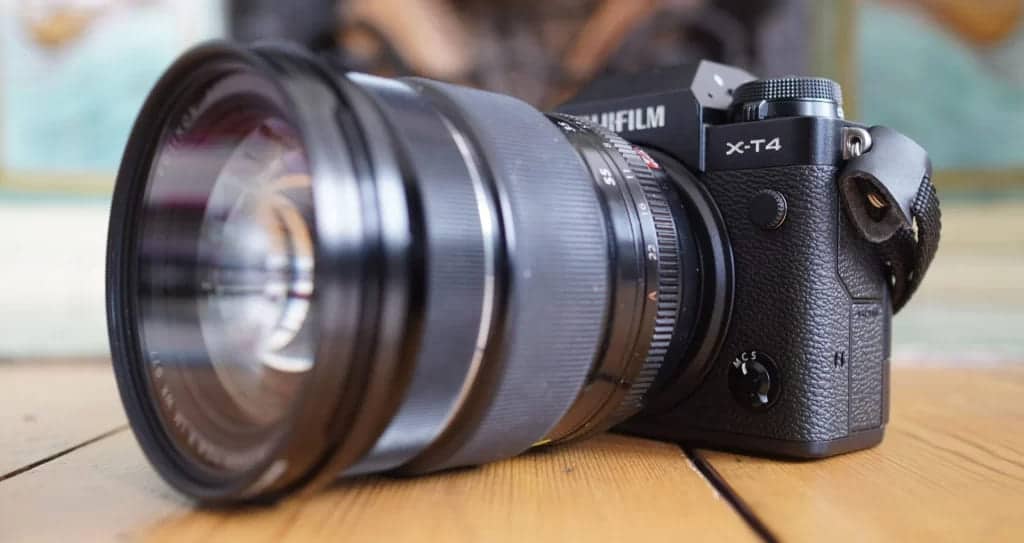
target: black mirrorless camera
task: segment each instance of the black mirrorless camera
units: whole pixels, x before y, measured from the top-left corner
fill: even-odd
[[[217,502],[272,498],[304,485],[370,472],[416,474],[487,462],[616,427],[627,432],[698,445],[790,457],[822,457],[872,446],[881,440],[888,410],[891,317],[916,290],[938,246],[939,212],[925,151],[893,130],[845,121],[837,84],[814,78],[757,79],[737,68],[712,63],[598,81],[557,112],[546,115],[514,98],[422,79],[386,79],[342,71],[323,59],[286,46],[239,47],[215,42],[189,52],[166,73],[147,100],[129,141],[113,198],[108,251],[108,320],[116,375],[132,427],[149,460],[173,486],[200,500]]]

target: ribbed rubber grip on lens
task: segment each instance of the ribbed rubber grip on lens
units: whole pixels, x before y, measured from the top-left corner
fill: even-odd
[[[474,144],[492,178],[501,211],[507,251],[506,304],[500,339],[503,343],[498,361],[500,370],[495,389],[484,406],[479,422],[471,427],[454,429],[458,434],[452,453],[426,463],[413,461],[410,471],[421,472],[487,462],[519,454],[544,437],[565,413],[579,393],[593,362],[602,336],[609,286],[609,249],[605,221],[592,180],[573,147],[543,114],[515,98],[424,80],[409,81],[447,113]]]

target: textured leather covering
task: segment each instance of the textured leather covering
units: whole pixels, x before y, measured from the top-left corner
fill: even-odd
[[[745,436],[796,442],[822,442],[845,438],[855,431],[882,426],[885,417],[889,323],[891,316],[884,269],[857,235],[840,206],[835,166],[789,166],[710,173],[702,178],[722,211],[735,254],[735,294],[732,321],[723,348],[702,387],[667,414],[643,421],[644,434],[657,427],[656,436],[684,440],[693,433],[731,434],[741,445]],[[751,349],[769,354],[779,367],[783,389],[777,404],[765,412],[753,412],[733,401],[728,389],[728,368],[735,356]],[[789,211],[785,222],[778,230],[761,230],[748,219],[748,199],[763,189],[775,190],[786,196]],[[772,446],[761,439],[747,448],[773,454]]]

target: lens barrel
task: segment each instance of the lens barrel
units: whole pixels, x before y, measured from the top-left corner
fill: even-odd
[[[642,409],[657,389],[673,389],[679,375],[701,375],[708,352],[692,358],[696,345],[707,345],[709,306],[720,308],[722,288],[708,287],[703,275],[727,261],[707,245],[717,227],[705,212],[710,200],[692,204],[694,179],[668,174],[659,162],[598,126],[569,116],[547,116],[514,98],[421,79],[393,80],[343,72],[301,50],[280,46],[241,48],[215,42],[195,49],[170,68],[147,99],[129,141],[113,198],[108,249],[108,322],[116,375],[132,428],[150,461],[173,486],[202,501],[219,502],[274,498],[301,486],[323,484],[343,475],[383,472],[419,473],[498,460],[543,443],[566,441],[606,429]]]

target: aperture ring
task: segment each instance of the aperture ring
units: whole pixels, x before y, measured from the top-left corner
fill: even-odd
[[[656,232],[657,289],[648,288],[647,298],[657,303],[655,324],[651,335],[647,353],[640,371],[632,381],[632,386],[609,421],[609,425],[615,425],[636,413],[643,407],[643,400],[662,367],[676,331],[682,288],[678,231],[666,192],[670,189],[667,177],[653,160],[646,156],[642,158],[635,147],[610,131],[598,126],[598,132],[604,132],[604,137],[613,144],[625,160],[644,192]],[[653,254],[648,251],[648,258]]]
[[[602,356],[591,373],[588,384],[571,411],[548,437],[553,441],[572,439],[606,429],[635,413],[643,406],[643,399],[659,372],[675,333],[682,288],[678,235],[675,218],[666,195],[672,188],[654,161],[644,157],[622,138],[591,122],[576,117],[554,114],[552,118],[574,144],[592,173],[599,192],[604,196],[604,208],[611,233],[614,268],[618,267]],[[632,278],[627,274],[630,267],[638,269]],[[631,336],[624,342],[622,335]]]
[[[622,402],[609,421],[613,425],[624,420],[637,413],[643,406],[643,399],[663,365],[676,331],[682,287],[679,248],[679,234],[669,201],[664,194],[670,188],[665,181],[665,173],[655,173],[656,162],[649,167],[633,146],[620,137],[609,133],[609,137],[635,174],[644,192],[657,235],[656,253],[657,257],[657,290],[648,289],[647,298],[657,302],[656,308],[657,312],[643,365]]]

